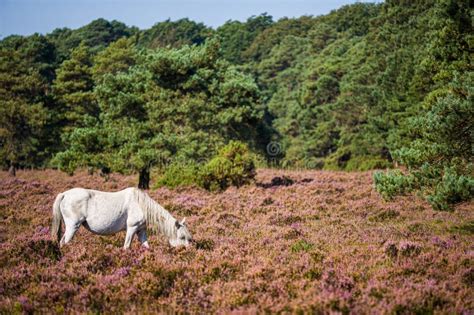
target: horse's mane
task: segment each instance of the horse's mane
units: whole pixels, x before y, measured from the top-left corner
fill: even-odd
[[[134,196],[141,208],[145,217],[147,226],[153,231],[159,231],[170,239],[176,235],[176,219],[165,209],[161,205],[155,201],[145,192],[138,189],[134,189]]]

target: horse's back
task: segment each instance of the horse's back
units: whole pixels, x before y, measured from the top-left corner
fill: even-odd
[[[89,194],[89,189],[81,188],[73,188],[63,192],[62,194],[65,196],[88,196]]]
[[[108,211],[112,208],[121,208],[125,207],[130,203],[133,193],[134,188],[129,188],[115,192],[107,192],[82,188],[72,188],[62,193],[63,197],[62,204],[68,205],[70,207],[74,208],[76,213],[81,212],[84,216],[91,211],[94,212],[102,210]]]
[[[132,187],[131,187],[123,189],[123,190],[112,192],[101,191],[97,190],[89,189],[78,187],[76,187],[63,192],[62,194],[65,196],[72,197],[76,196],[77,197],[81,198],[82,197],[87,197],[91,198],[97,196],[105,196],[114,197],[127,196],[131,194],[136,189]]]

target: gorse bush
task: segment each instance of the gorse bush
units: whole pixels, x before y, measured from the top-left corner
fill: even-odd
[[[203,165],[193,161],[189,161],[185,163],[173,163],[167,167],[156,183],[156,187],[165,186],[172,188],[183,186],[190,186],[194,185],[202,187],[208,190],[215,191],[223,190],[230,186],[234,186],[239,187],[252,181],[256,175],[255,170],[254,156],[250,151],[247,145],[238,141],[231,141],[219,151],[217,155]]]
[[[235,186],[239,187],[254,180],[256,174],[255,169],[254,159],[247,145],[241,142],[236,141],[232,141],[221,149],[218,154],[207,163],[203,168],[200,173],[199,179],[201,186],[209,190],[223,190],[230,186]]]
[[[165,168],[166,169],[156,182],[155,187],[159,187],[164,186],[171,188],[182,186],[190,186],[195,185],[199,183],[199,165],[192,161],[185,163],[173,163]]]

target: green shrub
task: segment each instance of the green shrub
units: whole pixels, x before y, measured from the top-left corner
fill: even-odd
[[[374,183],[377,191],[381,194],[384,199],[388,200],[392,199],[396,195],[398,195],[406,193],[412,190],[413,182],[414,180],[412,176],[407,176],[403,175],[401,171],[397,170],[386,172],[376,172],[374,175]]]
[[[236,141],[232,141],[221,149],[216,156],[209,161],[202,169],[199,177],[200,185],[206,189],[214,191],[217,190],[223,190],[230,186],[235,186],[239,187],[254,180],[256,174],[254,160],[246,144]]]
[[[474,196],[474,178],[469,176],[458,174],[453,167],[449,168],[445,168],[443,177],[439,183],[437,184],[433,193],[427,196],[428,203],[429,201],[435,210],[448,210],[450,209],[449,205],[468,200]]]
[[[296,242],[291,246],[291,251],[295,253],[300,252],[309,252],[315,246],[311,243],[309,243],[304,240],[300,240]]]
[[[346,165],[345,170],[350,171],[366,171],[376,169],[384,169],[392,167],[392,163],[385,159],[376,157],[368,156],[356,156],[358,157],[353,157],[348,161]]]
[[[351,151],[347,148],[342,148],[344,149],[340,149],[335,152],[331,154],[324,160],[324,164],[323,169],[326,170],[340,170],[345,169],[346,166],[352,155]]]
[[[232,141],[222,148],[215,157],[203,165],[190,161],[186,163],[175,162],[168,166],[164,172],[159,178],[155,185],[155,188],[163,186],[174,188],[181,186],[189,186],[196,185],[212,191],[223,190],[230,186],[235,186],[239,187],[249,183],[253,180],[256,174],[255,171],[254,156],[250,151],[246,144],[236,141]]]
[[[160,176],[155,185],[155,189],[156,188],[164,186],[171,188],[175,188],[181,186],[191,186],[199,183],[199,165],[195,162],[191,161],[187,163],[173,163],[167,167],[164,173]]]
[[[425,194],[427,200],[435,210],[442,210],[446,211],[451,209],[450,205],[471,199],[474,194],[474,180],[472,177],[457,173],[454,167],[447,167],[441,172],[435,172],[431,169],[424,169],[417,173],[405,175],[399,170],[392,171],[384,173],[382,172],[376,172],[374,175],[374,181],[376,189],[384,199],[389,200],[396,195],[400,195],[411,191],[422,186],[422,190]],[[434,185],[434,188],[429,187]]]

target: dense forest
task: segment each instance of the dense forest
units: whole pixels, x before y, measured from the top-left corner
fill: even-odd
[[[139,173],[143,188],[147,187],[151,170],[160,168],[178,173],[183,161],[194,165],[211,159],[231,140],[239,141],[249,147],[259,164],[271,163],[281,167],[355,171],[404,167],[388,173],[376,173],[375,182],[379,191],[386,198],[415,189],[422,191],[435,208],[448,209],[448,205],[470,199],[474,193],[473,162],[474,119],[472,58],[474,46],[472,1],[436,0],[415,1],[389,0],[379,4],[358,3],[342,7],[324,16],[274,19],[268,14],[253,16],[244,22],[230,20],[216,29],[187,19],[159,22],[149,29],[141,30],[116,21],[96,20],[78,29],[61,28],[45,35],[9,36],[0,41],[0,160],[4,169],[53,167],[72,173],[78,168],[85,167],[104,172]]]

